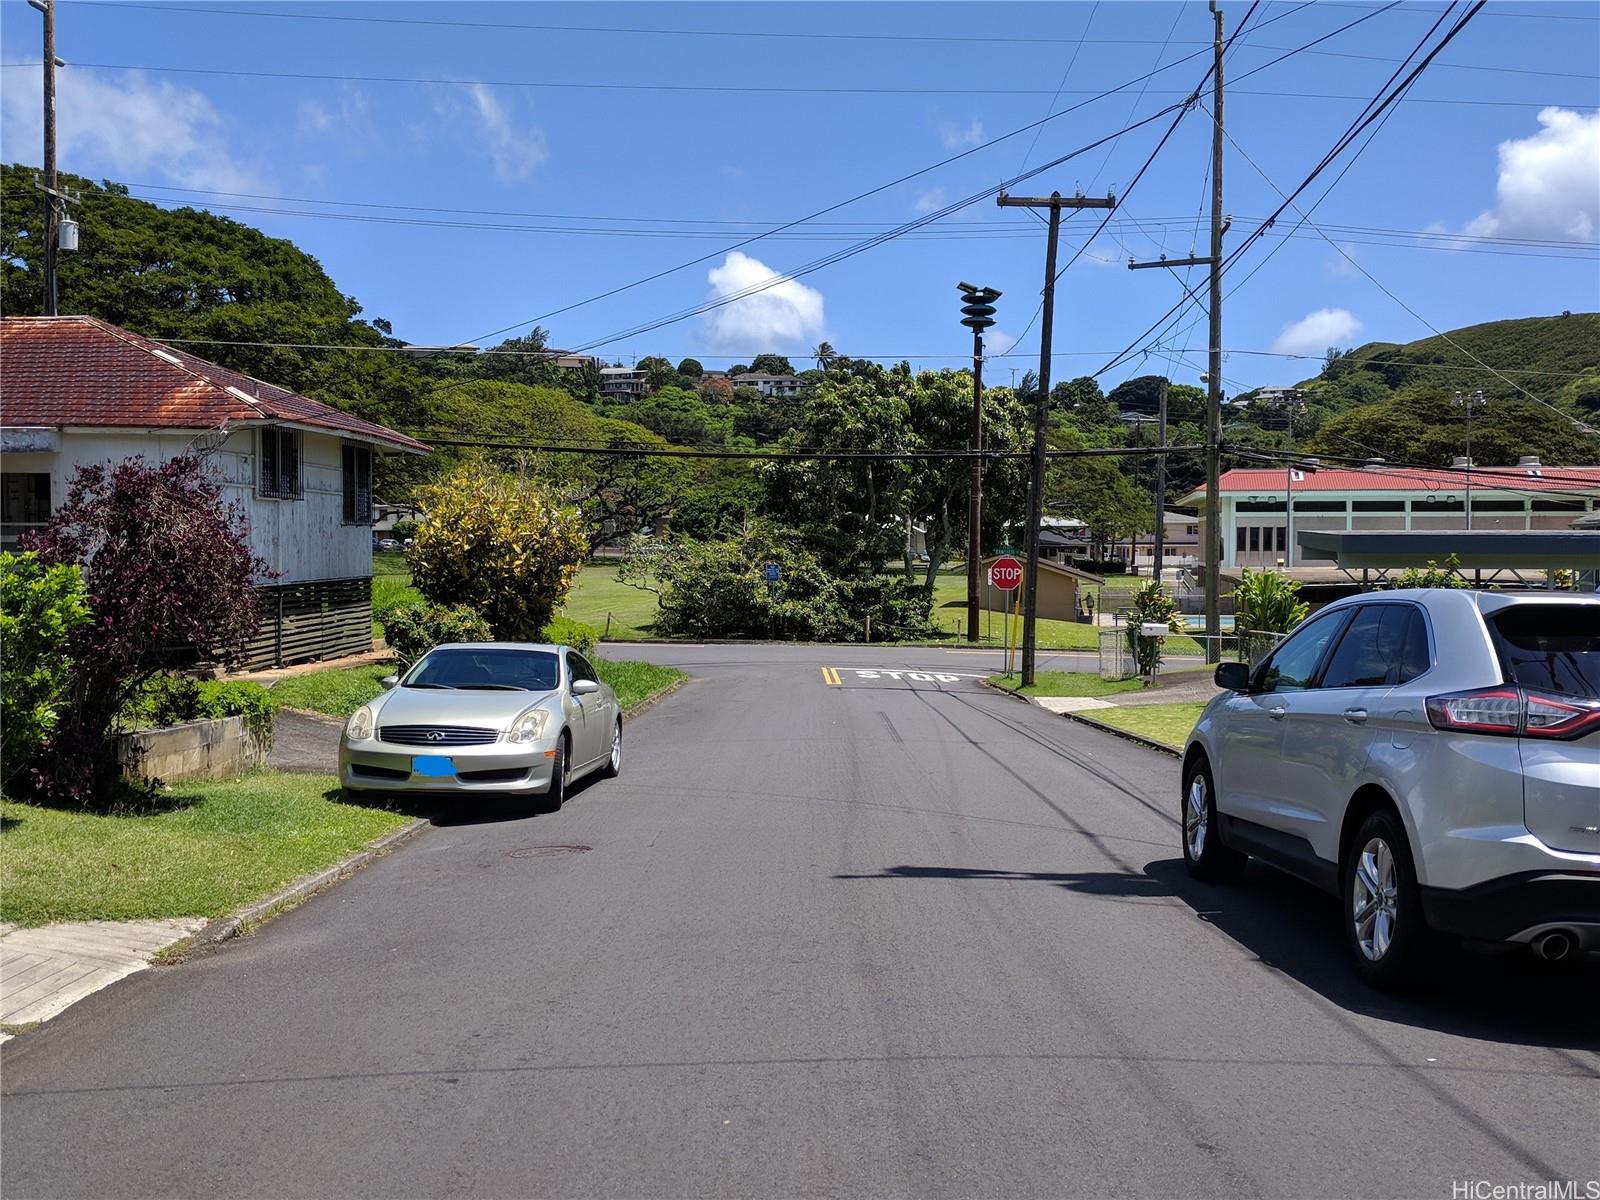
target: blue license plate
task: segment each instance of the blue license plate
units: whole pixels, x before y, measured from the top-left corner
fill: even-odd
[[[435,777],[454,776],[455,772],[452,758],[447,756],[413,756],[413,773],[420,776]]]

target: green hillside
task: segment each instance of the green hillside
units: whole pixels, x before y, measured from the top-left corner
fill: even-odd
[[[1390,391],[1418,383],[1450,390],[1482,390],[1489,398],[1524,395],[1514,383],[1542,399],[1554,401],[1570,397],[1572,381],[1581,376],[1600,376],[1600,313],[1576,313],[1559,316],[1522,318],[1482,323],[1404,344],[1372,342],[1350,351],[1302,387],[1334,380],[1354,371],[1375,374]],[[1483,367],[1493,367],[1508,379]]]

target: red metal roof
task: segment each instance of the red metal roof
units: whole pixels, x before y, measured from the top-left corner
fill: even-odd
[[[0,321],[0,423],[10,427],[92,426],[149,429],[213,430],[240,423],[291,423],[412,452],[428,452],[427,445],[390,429],[90,317],[7,317]]]
[[[1294,492],[1419,491],[1464,491],[1468,473],[1462,469],[1427,469],[1378,466],[1358,468],[1346,467],[1302,471],[1292,484]],[[1510,489],[1517,491],[1579,492],[1600,493],[1600,466],[1576,467],[1474,467],[1470,473],[1474,490]],[[1285,468],[1253,469],[1228,470],[1220,477],[1221,494],[1282,492],[1285,487]],[[1205,495],[1203,485],[1191,495]]]

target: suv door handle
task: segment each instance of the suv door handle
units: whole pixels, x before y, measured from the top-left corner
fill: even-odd
[[[1286,709],[1281,706],[1276,706],[1268,710],[1268,715],[1275,720],[1282,720],[1286,714]]]
[[[1355,707],[1344,710],[1344,718],[1349,722],[1353,724],[1364,724],[1368,718],[1368,711],[1364,708]]]

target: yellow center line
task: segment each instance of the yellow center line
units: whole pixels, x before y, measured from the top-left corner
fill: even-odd
[[[827,665],[820,667],[824,683],[829,686],[838,687],[843,684],[836,668]]]

